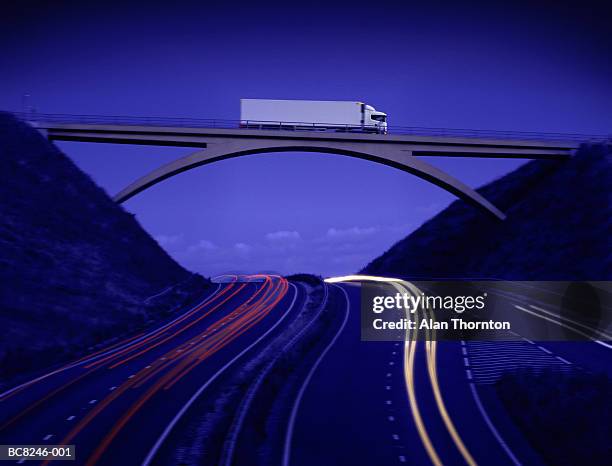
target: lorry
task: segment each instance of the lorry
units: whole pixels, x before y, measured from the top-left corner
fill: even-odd
[[[362,102],[352,101],[327,101],[293,100],[251,99],[241,99],[241,111],[240,126],[245,128],[326,131],[349,132],[359,132],[387,134],[387,115]]]

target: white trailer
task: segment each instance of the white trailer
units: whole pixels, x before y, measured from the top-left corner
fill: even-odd
[[[241,99],[241,127],[265,129],[312,130],[328,130],[337,131],[387,133],[387,114],[377,111],[371,106],[357,101],[320,101],[296,100],[245,99]]]

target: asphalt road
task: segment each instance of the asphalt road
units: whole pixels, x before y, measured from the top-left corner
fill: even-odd
[[[320,306],[300,315],[307,299],[301,285],[296,286],[279,277],[262,275],[238,282],[221,283],[198,304],[157,328],[82,359],[0,395],[0,444],[76,444],[77,461],[65,464],[110,465],[163,464],[154,455],[194,400],[203,393],[218,397],[218,392],[205,390],[219,374],[277,340],[279,350],[260,366],[233,411],[233,422],[227,432],[219,462],[222,466],[272,464],[299,466],[315,465],[490,464],[502,465],[541,464],[541,460],[515,428],[494,396],[493,384],[505,369],[518,367],[552,367],[561,371],[596,370],[609,361],[610,346],[604,342],[577,343],[535,342],[515,333],[506,341],[422,342],[408,336],[392,342],[361,342],[359,285],[348,283],[325,285]],[[291,369],[269,416],[280,433],[269,431],[268,448],[277,451],[262,463],[261,451],[252,451],[252,430],[242,428],[258,417],[254,414],[270,379],[284,356],[290,357]],[[541,302],[520,293],[502,294],[507,306],[531,319],[551,318]],[[399,290],[414,292],[413,284],[389,284],[390,295]],[[300,349],[301,340],[315,342]],[[326,327],[317,326],[326,317]],[[575,325],[559,319],[559,324]]]
[[[141,464],[166,428],[194,395],[229,362],[248,349],[281,322],[295,300],[297,288],[280,277],[261,276],[259,282],[219,284],[217,289],[198,304],[172,321],[131,340],[67,366],[1,395],[0,400],[0,444],[76,444],[76,464],[122,465]]]
[[[493,384],[505,370],[518,367],[551,368],[562,371],[599,369],[602,364],[609,366],[610,348],[601,342],[536,342],[509,333],[508,341],[380,342],[360,342],[360,300],[358,284],[341,283],[346,297],[344,306],[337,306],[336,313],[348,313],[348,322],[316,370],[300,403],[291,441],[290,464],[302,466],[317,464],[346,465],[456,464],[535,465],[543,463],[510,421],[507,414],[495,397]],[[519,306],[534,310],[533,293],[528,296],[519,293],[504,302],[512,310]],[[539,313],[527,317],[536,321],[549,314]],[[390,285],[390,295],[399,291]]]

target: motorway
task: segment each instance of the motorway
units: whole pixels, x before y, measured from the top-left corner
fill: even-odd
[[[512,423],[495,395],[493,385],[506,370],[522,367],[539,369],[547,368],[564,372],[586,370],[598,371],[606,364],[609,373],[609,344],[602,342],[535,342],[515,334],[509,334],[506,341],[435,341],[434,334],[425,341],[416,341],[409,332],[400,342],[360,342],[360,295],[358,282],[374,279],[378,281],[381,277],[346,277],[338,280],[347,296],[348,323],[312,379],[302,400],[294,431],[291,449],[291,464],[303,466],[315,464],[349,465],[452,464],[538,465],[543,462]],[[508,307],[533,311],[540,308],[522,294],[507,300]],[[392,280],[389,284],[389,296],[399,292],[418,293],[413,283]],[[550,314],[539,312],[529,315],[532,319],[550,318]],[[555,318],[556,325],[564,326],[566,322]]]
[[[251,283],[243,280],[220,285],[195,306],[174,319],[145,334],[136,336],[19,386],[0,395],[0,444],[75,444],[77,461],[65,464],[88,464],[129,465],[141,463],[164,430],[195,393],[231,361],[265,338],[288,314],[296,303],[297,288],[280,277],[254,276]]]
[[[455,354],[460,344],[446,344],[437,350],[434,342],[423,343],[414,341],[382,342],[360,342],[360,299],[358,286],[343,285],[349,297],[350,319],[345,331],[318,370],[304,399],[296,429],[291,464],[300,465],[325,464],[476,464],[473,451],[477,452],[482,464],[512,464],[484,422],[473,422],[482,418],[475,403],[464,403],[473,399],[463,371],[463,357]],[[444,361],[444,389],[442,394],[435,366],[428,363],[436,358]],[[444,404],[450,402],[453,408],[451,419]],[[320,412],[333,414],[320,417]],[[311,448],[312,444],[320,445],[315,449]]]
[[[596,370],[609,360],[610,345],[606,342],[576,343],[533,342],[515,333],[505,341],[435,341],[434,335],[420,342],[409,332],[395,342],[361,342],[359,277],[315,287],[276,276],[258,275],[226,278],[195,305],[155,328],[113,345],[0,394],[0,444],[75,444],[77,461],[65,464],[114,465],[218,464],[222,466],[272,464],[302,466],[310,465],[493,464],[500,465],[543,464],[495,399],[493,385],[505,370],[520,366],[571,371],[578,367]],[[230,418],[199,435],[210,442],[194,449],[188,439],[211,414],[198,412],[197,399],[211,398]],[[550,319],[541,303],[529,302],[519,295],[505,295],[511,306],[532,319]],[[390,295],[396,292],[419,293],[416,284],[393,280],[385,285]]]

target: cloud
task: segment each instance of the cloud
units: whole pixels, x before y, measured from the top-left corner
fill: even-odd
[[[265,236],[267,240],[272,241],[292,241],[301,239],[301,235],[296,231],[292,231],[282,230],[277,232],[267,233]]]
[[[183,236],[182,234],[172,235],[166,235],[160,234],[162,235],[155,235],[154,238],[160,246],[164,247],[175,244],[179,243],[183,240]]]
[[[187,241],[183,238],[183,243],[174,247],[173,256],[189,269],[208,275],[213,275],[230,271],[245,273],[259,272],[266,270],[285,274],[299,272],[311,272],[326,275],[341,275],[355,272],[407,234],[413,229],[413,225],[399,223],[386,225],[354,226],[345,228],[331,227],[312,237],[304,235],[294,230],[278,230],[259,236],[260,240],[243,241],[214,243],[208,240],[200,240],[188,247]]]
[[[247,253],[252,250],[252,247],[245,243],[239,242],[234,244],[234,250],[235,250],[241,253]]]
[[[355,226],[350,228],[344,229],[338,229],[333,227],[329,228],[326,234],[327,238],[340,238],[355,237],[371,235],[379,231],[379,227],[359,227]]]
[[[195,244],[188,247],[187,250],[188,252],[205,251],[210,251],[218,249],[218,247],[212,242],[208,240],[203,239],[201,240]]]

